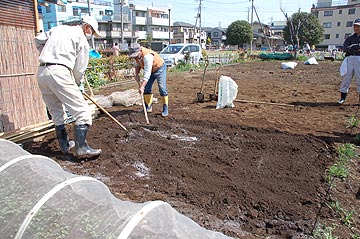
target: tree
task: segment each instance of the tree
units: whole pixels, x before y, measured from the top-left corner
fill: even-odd
[[[310,45],[315,45],[321,42],[323,39],[324,30],[319,21],[314,14],[299,11],[298,13],[294,13],[289,19],[285,13],[285,16],[287,20],[287,24],[284,29],[284,40],[294,45],[296,44],[298,48],[302,46],[307,42]]]
[[[226,43],[229,45],[236,45],[243,46],[244,43],[250,43],[253,37],[253,34],[251,26],[247,21],[241,20],[237,20],[239,21],[232,22],[228,27],[226,34]]]

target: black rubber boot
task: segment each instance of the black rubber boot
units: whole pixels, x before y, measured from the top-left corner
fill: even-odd
[[[74,141],[69,141],[69,138],[67,133],[66,128],[64,124],[56,126],[55,125],[55,130],[56,134],[60,147],[62,153],[68,153],[71,148],[75,146],[75,145]]]
[[[340,92],[341,94],[341,96],[339,100],[338,99],[338,104],[343,104],[345,102],[347,95],[347,93]]]
[[[75,146],[76,150],[75,151],[75,155],[78,156],[82,156],[91,157],[100,155],[101,151],[101,149],[93,149],[87,144],[86,137],[89,127],[89,125],[85,124],[83,125],[76,125],[74,126]]]

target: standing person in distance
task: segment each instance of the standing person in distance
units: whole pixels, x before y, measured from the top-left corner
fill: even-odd
[[[52,117],[55,127],[56,135],[62,152],[67,154],[74,145],[74,142],[69,140],[65,125],[66,116],[65,107],[75,119],[74,133],[75,145],[75,155],[90,157],[97,156],[101,153],[101,149],[92,149],[87,143],[86,136],[89,128],[92,124],[92,118],[90,109],[88,104],[85,100],[79,86],[82,86],[83,77],[89,61],[89,46],[88,41],[94,36],[100,36],[98,32],[98,23],[95,18],[85,15],[79,25],[74,26],[62,25],[52,28],[49,32],[38,35],[35,39],[37,49],[41,52],[39,58],[40,65],[37,74],[39,87],[42,93],[43,99]]]
[[[338,104],[342,104],[345,102],[350,86],[353,77],[355,77],[357,87],[357,91],[360,95],[360,35],[360,18],[356,18],[353,23],[353,27],[354,33],[346,38],[343,45],[343,50],[345,53],[345,58],[340,68],[340,73],[342,77],[342,81],[340,87],[340,99],[338,100]],[[360,97],[359,100],[360,102]]]
[[[118,47],[118,43],[115,43],[113,47],[113,55],[115,56],[119,56],[120,50],[119,45]]]
[[[168,109],[168,94],[166,84],[166,65],[160,55],[152,50],[142,47],[137,43],[132,45],[129,49],[129,57],[133,58],[136,62],[135,69],[135,80],[140,81],[140,85],[139,92],[144,95],[144,100],[147,112],[152,112],[152,102],[153,100],[152,87],[156,79],[158,86],[160,95],[162,99],[163,106],[162,111],[162,116],[166,118],[169,114]],[[141,82],[139,74],[142,69],[143,71],[143,78]]]

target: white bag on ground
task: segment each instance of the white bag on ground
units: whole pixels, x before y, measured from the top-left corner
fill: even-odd
[[[218,90],[219,88],[218,96],[218,100],[217,104],[216,109],[228,107],[234,107],[233,100],[235,100],[237,96],[238,90],[238,86],[234,80],[227,76],[221,76],[219,82]]]
[[[314,58],[316,57],[312,57],[310,58],[303,63],[306,65],[317,65],[318,63],[316,59]]]
[[[294,69],[297,65],[299,63],[293,62],[285,62],[281,63],[281,68],[284,69]]]
[[[96,95],[93,97],[97,104],[98,104],[104,108],[109,108],[113,106],[113,100],[111,95],[109,96],[100,95]]]
[[[112,97],[114,106],[121,105],[128,107],[137,104],[137,105],[141,105],[142,104],[140,95],[139,94],[138,90],[134,89],[130,89],[123,92],[113,92],[110,96]]]

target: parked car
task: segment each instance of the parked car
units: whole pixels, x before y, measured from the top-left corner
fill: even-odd
[[[186,57],[187,53],[189,57],[189,60],[188,58],[189,63],[197,64],[198,63],[203,59],[201,46],[198,44],[193,44],[190,43],[186,44],[172,44],[163,49],[160,53],[160,55],[164,60],[166,65],[169,67],[176,65],[178,62],[185,61]]]

